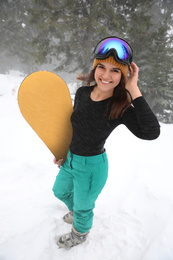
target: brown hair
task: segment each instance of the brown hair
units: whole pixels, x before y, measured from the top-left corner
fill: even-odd
[[[125,80],[123,74],[121,75],[121,79],[118,85],[114,88],[113,95],[111,99],[109,104],[111,103],[112,105],[111,110],[109,115],[109,119],[116,119],[120,116],[122,116],[126,109],[131,106],[132,102],[132,98],[129,92],[125,87]],[[95,77],[94,78],[96,68],[92,70],[91,71],[89,74],[85,74],[83,75],[81,74],[77,76],[77,79],[82,81],[86,82],[87,86],[94,85],[92,86],[96,86]],[[91,83],[95,82],[94,83],[94,84]]]

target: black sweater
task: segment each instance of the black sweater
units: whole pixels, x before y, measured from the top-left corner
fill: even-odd
[[[132,105],[124,112],[123,116],[117,119],[109,120],[107,115],[105,115],[109,102],[111,98],[106,99],[98,102],[94,101],[90,98],[90,94],[94,87],[82,87],[77,90],[75,98],[74,107],[74,111],[71,117],[71,120],[73,128],[73,134],[72,141],[70,145],[70,150],[75,154],[85,156],[91,156],[100,154],[104,152],[104,145],[106,140],[110,134],[118,125],[123,124],[136,136],[142,139],[151,140],[155,139],[159,136],[160,132],[160,127],[157,119],[151,110],[149,106],[143,97],[139,97],[134,100]]]

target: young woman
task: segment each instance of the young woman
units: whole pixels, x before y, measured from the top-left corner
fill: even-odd
[[[138,68],[136,64],[132,62],[132,58],[133,52],[131,46],[123,39],[116,37],[109,37],[100,41],[95,48],[95,52],[93,68],[89,76],[79,76],[80,79],[87,82],[87,85],[94,81],[94,85],[90,86],[85,86],[78,89],[75,96],[74,111],[71,117],[73,129],[73,135],[66,160],[60,169],[59,173],[56,178],[53,189],[55,196],[65,203],[69,210],[62,220],[72,224],[72,231],[57,238],[57,243],[59,247],[69,248],[76,245],[80,244],[86,240],[88,233],[92,226],[93,216],[93,210],[95,206],[95,202],[106,182],[108,174],[108,162],[104,145],[107,138],[110,134],[118,125],[123,124],[136,136],[141,139],[152,140],[157,138],[160,133],[160,126],[155,116],[139,90],[137,83],[138,79]],[[60,166],[62,162],[62,159],[53,161]],[[127,76],[129,71],[129,78]]]

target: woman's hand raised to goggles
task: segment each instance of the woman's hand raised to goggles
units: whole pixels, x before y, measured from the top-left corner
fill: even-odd
[[[132,62],[130,67],[129,68],[129,74],[130,72],[129,78],[126,79],[125,84],[126,89],[130,92],[131,95],[133,100],[138,97],[142,96],[142,95],[139,89],[137,84],[138,78],[138,73],[139,69],[137,65],[133,62]]]

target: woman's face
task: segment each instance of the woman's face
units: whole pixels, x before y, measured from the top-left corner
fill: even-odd
[[[107,92],[111,92],[113,93],[114,88],[118,85],[121,79],[121,74],[122,76],[121,70],[111,63],[103,62],[102,62],[98,64],[95,71],[95,80],[100,91]]]

